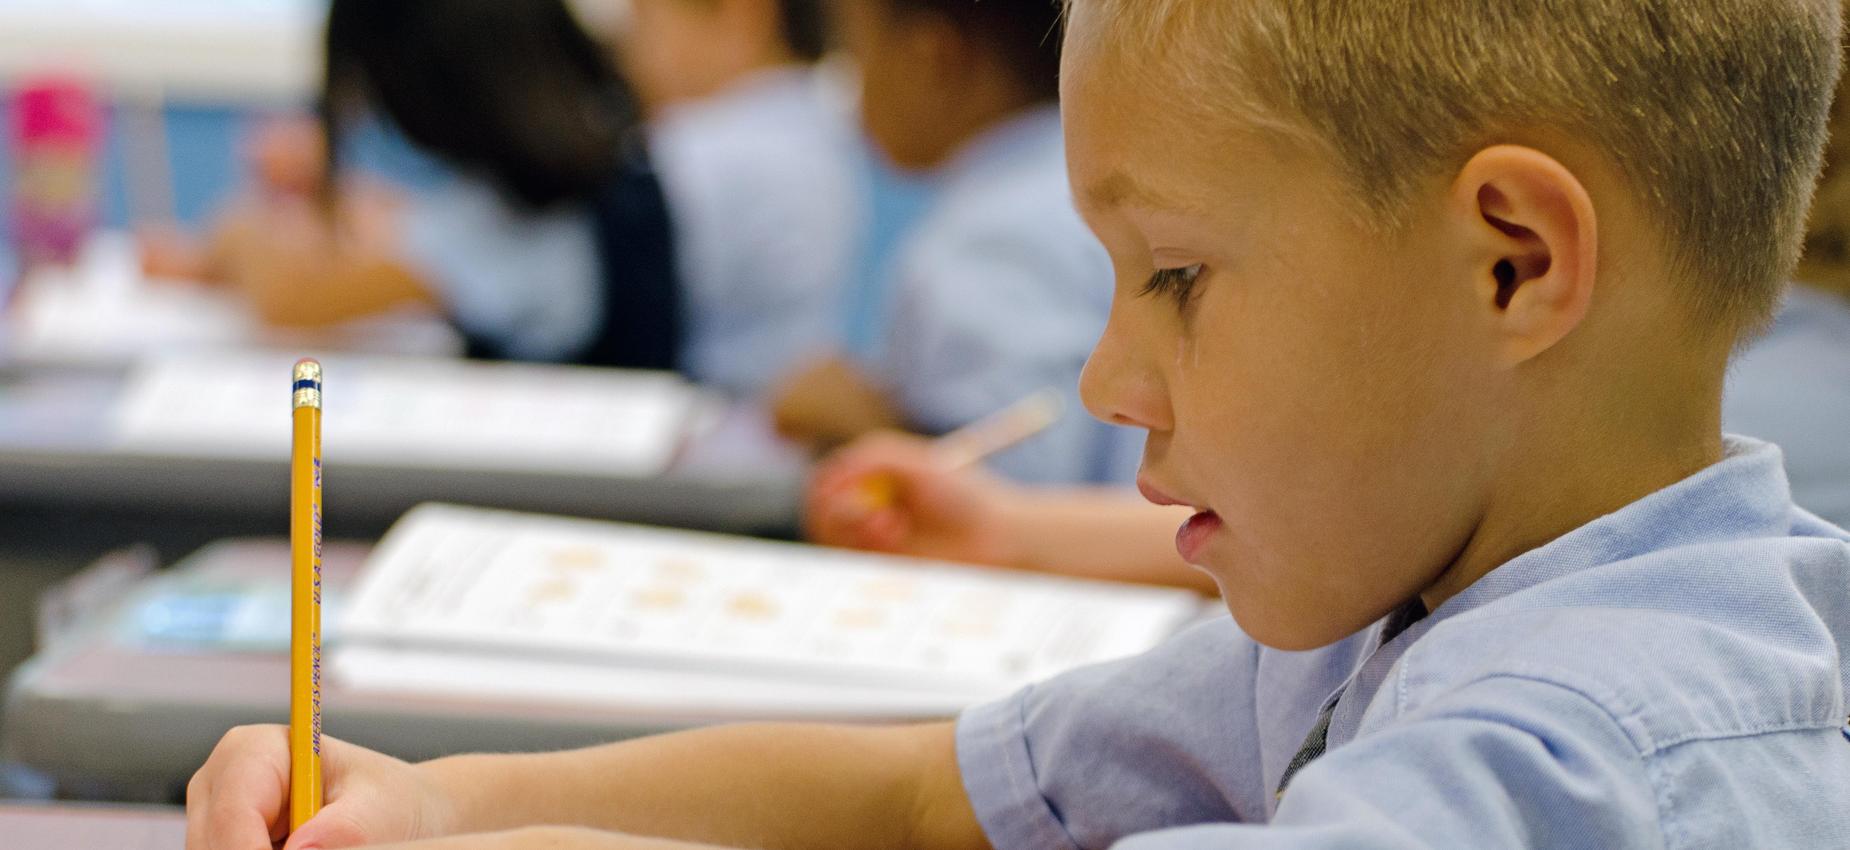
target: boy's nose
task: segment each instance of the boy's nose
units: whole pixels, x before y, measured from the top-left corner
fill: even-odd
[[[1106,328],[1084,368],[1080,382],[1081,397],[1091,415],[1110,424],[1140,428],[1152,431],[1169,431],[1173,425],[1163,376],[1145,349],[1152,340],[1128,326],[1115,308]]]

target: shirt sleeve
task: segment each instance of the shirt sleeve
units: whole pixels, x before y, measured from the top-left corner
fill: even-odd
[[[1503,675],[1469,685],[1393,721],[1392,725],[1332,750],[1296,775],[1269,825],[1222,824],[1181,827],[1132,836],[1111,846],[1121,850],[1233,850],[1251,847],[1272,850],[1413,850],[1417,848],[1513,848],[1664,847],[1658,801],[1640,752],[1615,717],[1583,695],[1554,683]]]
[[[967,795],[995,848],[1100,848],[1125,835],[1176,823],[1262,820],[1265,811],[1251,694],[1258,648],[1225,617],[1196,626],[1141,657],[1076,671],[1044,682],[1003,701],[971,709],[958,720],[958,759]]]
[[[1109,258],[1080,230],[1042,222],[1030,227],[1023,223],[965,222],[915,246],[900,264],[897,296],[881,370],[912,426],[937,434],[973,422],[1046,387],[1057,389],[1067,400],[1062,420],[1039,436],[995,457],[991,466],[1015,479],[1041,483],[1077,483],[1103,480],[1121,430],[1091,420],[1078,397],[1078,377],[1104,325],[1111,289]]]
[[[471,335],[494,341],[515,358],[544,361],[565,359],[589,342],[596,333],[602,302],[601,270],[592,223],[586,210],[573,204],[550,210],[528,212],[511,207],[492,186],[471,177],[458,177],[418,195],[407,213],[400,249],[406,261],[434,289],[455,323]]]

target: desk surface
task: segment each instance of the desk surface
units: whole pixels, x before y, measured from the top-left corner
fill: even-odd
[[[177,809],[147,807],[45,805],[0,804],[0,835],[5,837],[7,850],[180,850],[184,843],[185,827],[184,813]]]
[[[777,442],[758,411],[741,405],[727,410],[695,434],[665,474],[652,477],[616,477],[588,471],[433,467],[427,464],[345,463],[329,470],[327,514],[329,529],[343,537],[375,537],[409,508],[428,500],[721,531],[786,533],[795,529],[805,464],[795,451]],[[287,457],[269,461],[142,452],[116,445],[109,430],[110,413],[126,378],[120,368],[0,368],[0,505],[107,509],[140,516],[163,516],[188,524],[287,516]],[[228,522],[220,534],[242,527]]]

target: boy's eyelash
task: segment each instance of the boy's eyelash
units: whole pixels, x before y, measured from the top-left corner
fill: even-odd
[[[1167,295],[1176,301],[1180,307],[1188,305],[1195,284],[1201,273],[1203,267],[1199,264],[1189,266],[1155,270],[1139,294],[1143,296]]]

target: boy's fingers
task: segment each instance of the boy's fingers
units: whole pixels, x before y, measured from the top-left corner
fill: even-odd
[[[222,792],[209,794],[204,813],[200,821],[204,850],[258,850],[273,846],[272,837],[275,817]],[[189,831],[193,820],[189,816]]]
[[[188,787],[188,818],[189,850],[241,850],[270,847],[274,825],[284,817],[288,785],[288,757],[286,731],[280,726],[242,727],[229,731]]]
[[[283,850],[344,850],[348,848],[363,846],[370,842],[372,832],[353,811],[353,804],[343,805],[338,801],[324,808],[294,833],[290,835]]]
[[[195,792],[189,784],[187,795],[185,850],[209,850],[205,825],[205,807],[209,804],[208,795],[203,792]]]

